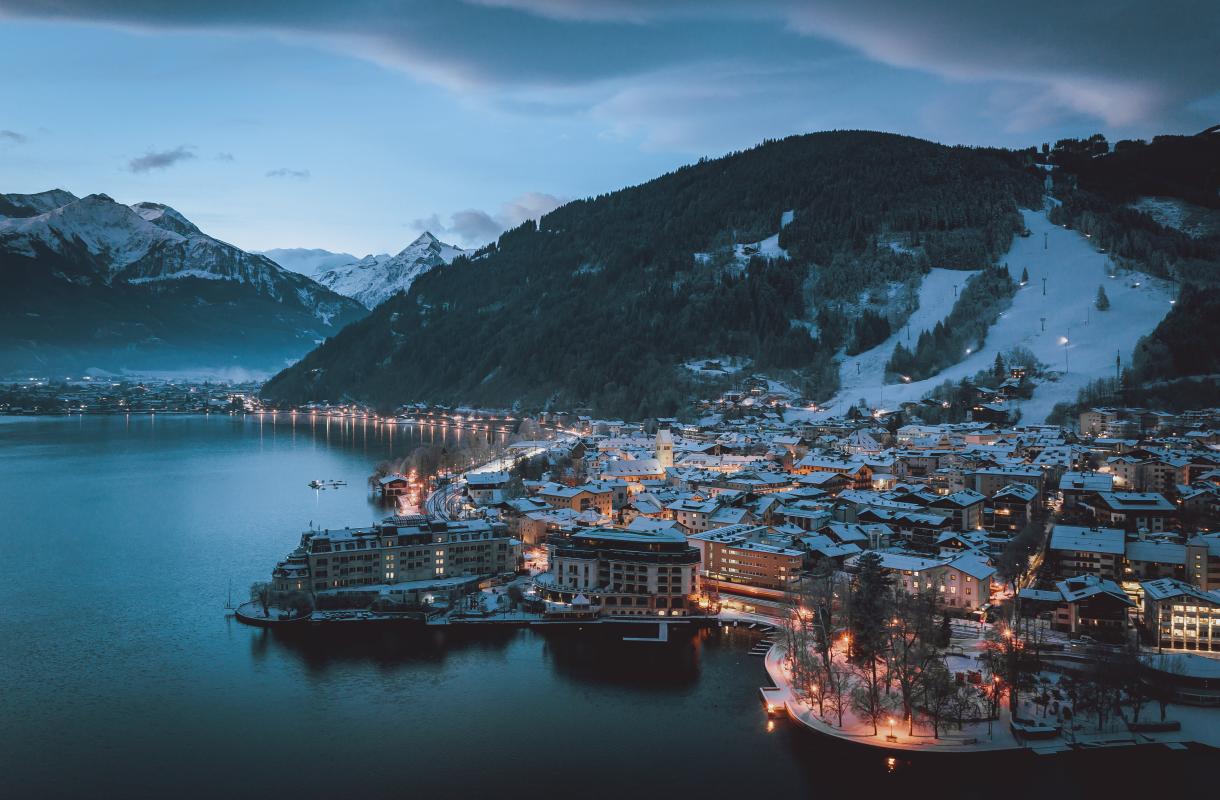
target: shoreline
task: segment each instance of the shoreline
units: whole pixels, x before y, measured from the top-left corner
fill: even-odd
[[[1159,747],[1171,750],[1185,750],[1193,748],[1220,749],[1216,745],[1194,739],[1179,732],[1155,739],[1149,733],[1127,731],[1093,734],[1078,734],[1069,740],[1060,735],[1052,739],[1023,740],[1010,730],[1011,719],[1005,708],[1001,708],[999,718],[994,721],[993,738],[983,739],[988,734],[948,736],[937,739],[923,736],[911,737],[902,734],[908,741],[889,741],[880,727],[877,734],[845,731],[819,719],[814,709],[795,697],[783,663],[785,647],[777,641],[768,651],[764,659],[764,667],[774,687],[761,687],[760,692],[769,703],[782,704],[782,710],[792,722],[815,734],[831,737],[840,742],[895,755],[933,754],[986,755],[1025,753],[1038,756],[1047,756],[1115,749]]]
[[[848,732],[818,718],[814,709],[795,697],[783,664],[785,649],[781,642],[773,642],[763,655],[763,667],[772,685],[760,687],[759,694],[766,717],[786,716],[792,723],[812,733],[873,752],[906,757],[924,754],[984,756],[1026,754],[1040,757],[1118,749],[1158,747],[1177,751],[1195,749],[1219,750],[1216,745],[1195,739],[1180,731],[1155,734],[1140,732],[1079,733],[1069,739],[1061,734],[1053,739],[1022,739],[1011,731],[1008,710],[1002,707],[990,737],[985,733],[956,732],[937,739],[927,735],[900,736],[907,741],[890,741],[880,729],[877,734]],[[268,618],[242,610],[255,605],[249,602],[240,605],[233,616],[241,623],[265,629],[321,633],[325,631],[378,629],[388,625],[422,631],[450,630],[472,633],[521,629],[596,631],[618,634],[623,642],[668,643],[670,625],[688,632],[707,627],[740,627],[756,630],[763,635],[776,630],[776,621],[733,613],[727,616],[567,619],[546,619],[534,614],[426,620],[420,612],[323,611],[295,618]],[[641,626],[658,632],[653,636],[631,636],[622,634],[637,632]]]

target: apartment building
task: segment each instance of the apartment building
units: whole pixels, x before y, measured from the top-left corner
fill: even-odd
[[[689,539],[690,543],[699,549],[701,557],[699,576],[701,588],[770,598],[778,600],[788,599],[799,580],[804,560],[804,552],[788,545],[782,538],[771,535],[769,527],[747,524],[729,526],[693,535]]]
[[[1091,511],[1098,524],[1123,528],[1128,531],[1145,530],[1156,532],[1165,531],[1177,516],[1176,506],[1157,492],[1101,492],[1078,501],[1081,506]]]
[[[547,604],[547,613],[559,616],[682,616],[690,613],[700,555],[681,532],[670,530],[631,530],[604,527],[575,532],[567,538],[553,538],[548,542],[550,570],[536,577],[534,586]]]
[[[1220,592],[1206,591],[1169,577],[1141,583],[1143,594],[1143,610],[1141,626],[1147,640],[1161,649],[1209,652],[1220,652]]]
[[[1093,575],[1111,580],[1117,580],[1121,577],[1125,548],[1125,535],[1122,530],[1107,528],[1092,528],[1070,525],[1055,525],[1051,533],[1048,556],[1054,563],[1055,575],[1072,577],[1084,574]]]
[[[940,606],[973,611],[989,603],[991,595],[991,580],[996,571],[984,557],[972,552],[954,557],[929,557],[897,552],[875,551],[881,560],[881,566],[895,576],[895,588],[910,594],[933,592]],[[848,559],[847,564],[852,567],[860,556]]]
[[[336,530],[312,530],[303,534],[299,547],[273,570],[273,586],[280,591],[321,591],[351,589],[460,577],[492,575],[518,570],[521,560],[522,543],[509,535],[506,526],[480,521],[453,522],[422,516],[394,516],[370,527]]]

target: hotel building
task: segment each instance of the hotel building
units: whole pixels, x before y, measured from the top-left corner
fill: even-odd
[[[689,540],[701,553],[700,585],[703,591],[714,590],[781,601],[789,599],[800,578],[804,557],[803,551],[772,541],[766,526],[739,524],[712,530],[690,536]]]
[[[673,530],[632,531],[615,528],[596,528],[577,532],[566,538],[553,538],[548,542],[550,571],[537,576],[534,586],[546,602],[548,613],[563,615],[574,613],[591,616],[681,616],[691,613],[700,550],[688,544],[685,536]]]
[[[1220,593],[1205,591],[1179,580],[1168,578],[1142,582],[1143,596],[1142,626],[1147,639],[1160,649],[1211,652],[1220,652]]]
[[[273,570],[273,585],[276,591],[304,591],[315,592],[489,575],[515,571],[519,568],[522,548],[520,541],[509,536],[505,525],[479,521],[454,522],[420,516],[394,516],[368,528],[345,528],[341,530],[312,530],[303,534],[298,548]]]

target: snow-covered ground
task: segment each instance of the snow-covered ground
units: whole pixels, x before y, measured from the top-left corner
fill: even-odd
[[[756,242],[733,244],[733,253],[737,268],[744,269],[751,257],[758,256],[770,259],[785,259],[790,258],[788,252],[779,246],[779,234],[777,233]],[[698,252],[693,254],[695,261],[701,264],[710,263],[715,256],[713,252]],[[780,228],[786,227],[794,218],[794,211],[790,210],[781,213]]]
[[[1220,233],[1220,211],[1195,205],[1179,198],[1145,196],[1131,204],[1132,207],[1149,215],[1160,225],[1178,230],[1196,238]]]
[[[1171,309],[1169,287],[1143,274],[1119,272],[1117,278],[1109,278],[1110,259],[1082,234],[1052,224],[1042,211],[1022,211],[1031,236],[1017,239],[1004,259],[1015,279],[1027,268],[1030,282],[1018,290],[1011,306],[990,329],[983,347],[938,375],[924,381],[882,385],[883,368],[900,336],[905,341],[905,328],[875,349],[846,360],[841,371],[841,389],[820,415],[839,415],[862,396],[871,407],[892,408],[899,402],[917,401],[943,381],[965,379],[994,364],[995,356],[1018,346],[1027,348],[1051,370],[1063,373],[1057,381],[1041,380],[1032,398],[1020,404],[1024,422],[1042,422],[1057,402],[1074,401],[1079,390],[1092,379],[1114,375],[1116,353],[1127,366],[1137,340],[1151,331]],[[914,344],[920,331],[948,315],[954,302],[952,284],[965,276],[962,272],[935,269],[926,277],[920,291],[920,307],[911,320],[911,339]],[[1094,309],[1097,287],[1104,284],[1111,308],[1104,312]],[[1041,290],[1046,278],[1046,294]]]
[[[874,405],[881,401],[885,366],[898,342],[913,348],[923,330],[932,328],[947,317],[956,301],[955,290],[959,293],[966,283],[976,272],[935,268],[925,277],[919,291],[919,306],[907,323],[883,343],[863,353],[845,358],[840,366],[840,384],[843,388],[834,403],[853,403],[860,397],[865,397]],[[884,396],[885,401],[890,401],[891,392],[887,391]],[[854,395],[848,390],[853,387],[857,390]],[[872,388],[871,394],[866,390]]]
[[[708,375],[724,375],[737,373],[744,369],[749,363],[749,359],[733,356],[723,356],[714,358],[698,359],[686,362],[682,365],[687,369],[693,372]],[[708,363],[720,364],[718,369],[705,369]]]

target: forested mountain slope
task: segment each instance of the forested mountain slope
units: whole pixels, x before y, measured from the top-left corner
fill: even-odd
[[[1220,235],[1212,228],[1191,232],[1164,223],[1132,203],[1156,200],[1191,206],[1201,211],[1220,208],[1220,128],[1213,128],[1193,136],[1157,136],[1150,142],[1119,142],[1111,152],[1104,151],[1105,140],[1098,137],[1103,152],[1090,154],[1084,142],[1059,142],[1052,157],[1056,165],[1054,190],[1063,203],[1052,209],[1051,220],[1088,234],[1105,249],[1119,266],[1148,272],[1169,282],[1177,301],[1168,315],[1136,348],[1130,374],[1123,381],[1129,387],[1155,381],[1172,381],[1220,372],[1220,348],[1215,344],[1220,333]]]
[[[704,160],[639,186],[571,203],[502,235],[496,244],[419,277],[407,294],[395,296],[267,383],[266,396],[288,402],[349,397],[386,405],[413,400],[588,405],[601,412],[637,416],[675,413],[693,389],[674,367],[689,358],[721,353],[749,358],[757,368],[788,371],[811,397],[832,393],[838,380],[832,358],[850,333],[842,324],[818,326],[819,312],[834,307],[837,315],[864,303],[864,295],[916,278],[933,266],[976,270],[1005,252],[1022,223],[1017,207],[1039,205],[1041,180],[1027,164],[1028,153],[947,147],[907,137],[871,132],[831,132],[786,138],[714,160]],[[777,233],[786,258],[708,258],[739,243],[757,242]]]

